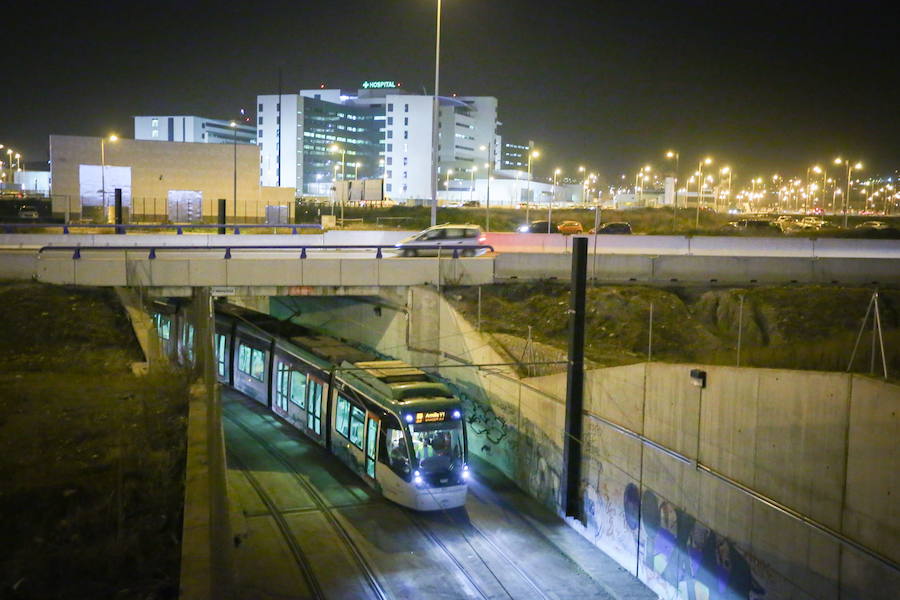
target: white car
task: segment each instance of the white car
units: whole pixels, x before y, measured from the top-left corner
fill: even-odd
[[[395,245],[401,256],[436,256],[440,253],[443,256],[451,255],[454,248],[458,249],[461,256],[474,256],[484,254],[489,249],[476,247],[485,244],[486,240],[479,225],[467,224],[444,224],[435,226],[401,240]]]

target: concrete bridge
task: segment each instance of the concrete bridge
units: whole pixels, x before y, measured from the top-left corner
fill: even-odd
[[[514,280],[569,279],[571,237],[559,235],[488,234],[488,242],[497,252],[481,257],[463,258],[448,254],[430,258],[399,258],[390,246],[410,232],[331,232],[309,235],[0,235],[0,277],[35,279],[49,283],[103,286],[138,286],[156,288],[167,295],[181,295],[196,285],[229,288],[255,295],[352,294],[370,293],[382,287],[418,285],[479,285]],[[900,240],[652,236],[590,236],[588,276],[601,283],[736,285],[809,283],[852,285],[900,285]]]

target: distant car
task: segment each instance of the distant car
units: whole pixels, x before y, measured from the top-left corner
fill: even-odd
[[[537,220],[532,222],[529,224],[523,224],[517,228],[517,232],[522,233],[551,233],[555,228],[551,225],[548,226],[548,220]]]
[[[36,220],[40,217],[37,209],[31,206],[26,205],[21,207],[18,211],[18,218],[25,220]]]
[[[407,257],[446,254],[455,248],[466,246],[460,250],[463,256],[474,256],[486,253],[486,248],[472,248],[486,243],[486,238],[478,225],[468,224],[442,224],[427,229],[406,238],[395,244],[401,255]]]
[[[480,202],[475,200],[469,200],[471,201],[467,201],[462,204],[462,207],[480,207]]]
[[[817,230],[829,225],[827,221],[818,217],[812,216],[805,216],[796,224],[800,229],[813,230]]]
[[[777,226],[773,221],[766,219],[740,219],[740,220],[729,222],[727,226],[742,231],[770,231]]]
[[[880,221],[866,221],[856,226],[856,229],[865,229],[882,230],[890,228],[890,227],[886,222]]]
[[[579,234],[583,233],[583,228],[580,222],[570,220],[566,220],[558,224],[556,228],[560,233],[568,235],[575,234]]]
[[[588,232],[591,234],[632,234],[633,232],[629,223],[625,222],[610,222],[602,225],[597,229],[592,229]]]

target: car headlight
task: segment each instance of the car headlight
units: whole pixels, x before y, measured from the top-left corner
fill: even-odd
[[[529,230],[529,226],[525,225],[521,225],[517,230],[518,232],[527,233]]]

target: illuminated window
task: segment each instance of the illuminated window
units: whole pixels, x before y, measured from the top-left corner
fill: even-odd
[[[217,369],[218,374],[221,378],[226,376],[227,358],[227,350],[226,335],[216,334],[215,338]]]
[[[321,404],[323,389],[323,384],[310,377],[309,384],[308,404],[307,413],[307,424],[308,428],[317,434],[321,434]]]
[[[337,406],[335,426],[336,431],[344,436],[349,438],[349,425],[350,405],[349,401],[339,395],[337,402]]]
[[[290,376],[289,364],[279,361],[277,368],[276,383],[275,406],[283,412],[287,412],[288,408],[288,395]]]
[[[159,119],[157,118],[155,118],[151,120],[151,127],[156,128],[158,128],[159,124]]]
[[[151,131],[151,137],[154,138],[158,138],[159,136],[159,131],[156,129],[155,129]]]
[[[351,406],[350,419],[350,427],[349,438],[351,442],[361,450],[363,446],[363,442],[365,418],[365,411],[364,411],[356,406]]]
[[[292,369],[290,379],[290,401],[302,408],[306,408],[307,374]]]

